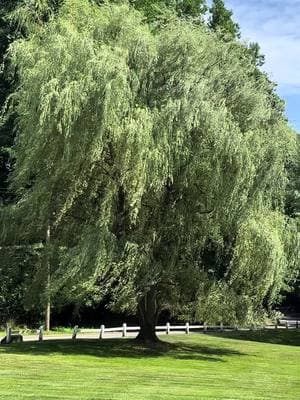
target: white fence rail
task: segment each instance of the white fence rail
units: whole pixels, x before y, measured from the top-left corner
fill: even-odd
[[[186,334],[188,334],[192,331],[199,331],[204,333],[208,332],[217,331],[221,332],[225,330],[229,331],[238,330],[250,330],[255,328],[240,328],[236,326],[223,325],[223,322],[218,325],[208,325],[204,324],[200,325],[191,325],[187,322],[186,324],[182,325],[171,325],[169,322],[165,325],[160,325],[156,326],[156,332],[161,333],[169,334],[172,332],[178,332],[182,331]],[[137,326],[129,326],[125,323],[120,327],[110,327],[108,328],[103,325],[101,325],[100,329],[80,329],[76,325],[73,330],[72,337],[73,340],[77,339],[81,337],[86,337],[90,335],[96,336],[100,339],[104,339],[106,334],[120,333],[120,336],[127,337],[129,332],[134,332],[138,333],[141,327]],[[300,321],[284,321],[284,323],[271,325],[262,326],[254,329],[300,329]],[[44,340],[41,339],[41,335],[39,335],[39,340]]]

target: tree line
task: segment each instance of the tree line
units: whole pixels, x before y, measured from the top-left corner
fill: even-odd
[[[140,340],[156,340],[154,327],[161,312],[167,310],[180,318],[198,319],[207,322],[227,322],[254,324],[270,315],[284,292],[296,284],[299,268],[299,140],[285,119],[283,102],[276,93],[276,86],[260,68],[264,60],[257,43],[242,43],[239,27],[222,0],[214,0],[209,10],[204,0],[171,0],[151,1],[26,0],[17,2],[5,2],[1,23],[2,53],[5,65],[0,84],[1,103],[3,110],[1,128],[1,271],[0,304],[3,314],[16,314],[23,307],[45,308],[46,327],[50,328],[50,306],[59,298],[61,302],[105,301],[111,309],[138,315],[141,325]]]

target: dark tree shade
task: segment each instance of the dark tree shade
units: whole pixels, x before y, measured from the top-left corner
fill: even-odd
[[[10,197],[8,193],[8,184],[7,179],[11,169],[11,162],[9,150],[13,144],[14,136],[12,118],[4,123],[0,123],[0,203],[9,201]],[[4,61],[5,54],[10,43],[13,39],[15,35],[15,28],[11,25],[9,23],[7,19],[8,14],[19,4],[19,1],[14,1],[0,0],[0,62]],[[6,100],[12,89],[7,74],[0,72],[0,110],[4,105]]]
[[[286,214],[294,218],[300,218],[300,135],[297,135],[297,142],[298,143],[297,150],[297,157],[294,162],[289,165],[289,183],[287,188],[286,205]]]

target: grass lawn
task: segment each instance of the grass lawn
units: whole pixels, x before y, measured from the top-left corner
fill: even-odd
[[[59,327],[48,332],[44,331],[44,335],[49,335],[53,336],[54,335],[69,334],[71,335],[73,331],[73,329],[71,328]],[[19,331],[24,335],[29,336],[34,335],[32,336],[37,336],[37,329],[33,330],[34,329],[28,329],[20,328],[17,327],[12,329],[15,330]],[[0,328],[0,338],[2,338],[6,334],[5,330],[1,330]]]
[[[197,334],[163,337],[165,344],[155,348],[146,348],[139,346],[131,339],[66,342],[59,341],[39,343],[26,343],[0,347],[0,399],[34,399],[39,400],[48,399],[117,400],[172,399],[227,399],[246,400],[255,399],[300,399],[300,331],[270,332],[239,332],[210,335]]]

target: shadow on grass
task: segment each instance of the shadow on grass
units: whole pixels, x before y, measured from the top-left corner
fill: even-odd
[[[180,342],[172,343],[161,342],[152,346],[145,346],[138,343],[131,339],[122,340],[118,339],[106,339],[102,341],[94,340],[79,339],[75,342],[64,340],[51,340],[40,343],[36,342],[26,342],[0,346],[0,354],[44,355],[47,356],[55,354],[72,355],[86,355],[96,357],[109,358],[113,357],[126,358],[145,358],[160,357],[164,356],[175,359],[188,360],[202,360],[216,362],[224,362],[223,356],[241,356],[246,354],[231,349],[221,348]]]
[[[240,340],[260,342],[265,343],[285,345],[294,346],[300,346],[300,330],[259,330],[257,331],[237,331],[227,332],[209,333],[209,335],[223,338]]]

